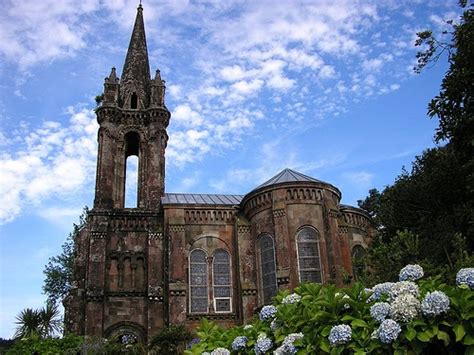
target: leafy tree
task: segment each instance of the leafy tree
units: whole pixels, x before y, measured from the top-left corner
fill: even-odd
[[[474,5],[465,0],[459,2],[464,11],[458,23],[447,21],[452,27],[452,41],[445,43],[435,37],[431,31],[418,32],[417,46],[425,45],[426,49],[417,54],[418,64],[414,71],[419,72],[429,64],[435,62],[446,52],[449,68],[442,82],[440,92],[428,105],[428,114],[430,118],[437,117],[440,122],[435,134],[436,142],[446,145],[424,151],[412,164],[411,171],[403,170],[392,185],[385,188],[382,192],[370,190],[366,199],[358,202],[361,207],[369,211],[379,229],[379,237],[373,244],[369,252],[369,259],[372,266],[372,277],[376,280],[390,275],[390,264],[399,265],[408,262],[418,262],[423,264],[427,273],[441,273],[448,278],[455,269],[473,262],[474,239],[468,237],[474,235],[474,108],[473,100],[474,79]],[[409,236],[416,236],[417,243],[409,250],[402,242]]]
[[[75,252],[75,240],[78,236],[81,229],[85,224],[88,211],[88,207],[85,207],[81,215],[79,224],[74,224],[73,229],[62,246],[62,251],[59,255],[51,257],[48,262],[43,271],[45,278],[43,286],[43,291],[48,297],[48,301],[56,304],[67,296],[72,284],[73,276],[73,268]]]
[[[440,93],[430,103],[428,107],[429,117],[439,117],[439,126],[436,131],[435,137],[438,142],[446,140],[453,144],[454,148],[463,159],[472,161],[474,150],[474,103],[473,99],[474,87],[474,66],[472,65],[474,56],[474,4],[467,4],[467,0],[461,0],[459,5],[465,9],[458,24],[448,21],[452,26],[452,43],[444,43],[435,38],[430,30],[418,33],[417,46],[426,45],[427,49],[417,54],[418,64],[414,71],[420,72],[427,64],[437,60],[442,53],[448,53],[449,68],[442,82]]]

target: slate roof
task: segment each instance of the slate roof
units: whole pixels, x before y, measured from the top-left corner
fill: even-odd
[[[196,205],[224,205],[228,206],[235,205],[239,205],[243,197],[242,195],[236,195],[214,194],[202,194],[180,193],[165,193],[165,195],[162,199],[162,204],[165,205],[177,204]]]
[[[308,176],[301,173],[288,168],[286,168],[276,175],[267,181],[253,189],[253,191],[269,186],[277,184],[285,183],[290,182],[314,182],[327,184],[324,182]]]

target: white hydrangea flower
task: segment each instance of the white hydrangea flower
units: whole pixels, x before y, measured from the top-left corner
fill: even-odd
[[[406,323],[411,321],[418,315],[420,308],[420,301],[416,297],[409,293],[404,293],[395,298],[395,299],[390,306],[390,314],[392,319]]]
[[[411,281],[401,281],[394,284],[393,285],[390,289],[389,293],[389,297],[392,301],[402,294],[410,294],[414,296],[414,297],[418,297],[419,295],[419,289],[417,285],[413,282]]]
[[[282,304],[293,304],[301,301],[301,296],[295,293],[292,293],[292,294],[285,296],[282,301]]]
[[[228,349],[224,348],[216,348],[209,354],[212,355],[230,355],[231,353]]]

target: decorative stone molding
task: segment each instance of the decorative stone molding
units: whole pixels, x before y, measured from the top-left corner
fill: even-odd
[[[164,298],[163,295],[163,291],[162,287],[158,286],[153,286],[149,285],[148,288],[148,299],[151,301],[155,301],[162,302]]]
[[[185,209],[185,222],[192,224],[206,224],[210,222],[217,222],[232,223],[234,220],[235,210],[213,209]]]
[[[163,240],[163,233],[159,231],[154,231],[156,232],[149,231],[148,234],[148,238],[150,241]]]
[[[328,212],[329,217],[336,218],[337,218],[341,215],[340,214],[337,210],[331,210],[333,209],[329,210],[329,214]]]
[[[251,226],[249,225],[239,225],[238,224],[237,229],[238,234],[249,234],[251,231]]]
[[[176,224],[177,225],[169,225],[169,231],[172,232],[184,232],[185,230],[185,225],[179,224],[180,225]]]
[[[257,295],[258,291],[257,289],[243,289],[242,291],[242,295],[245,296],[253,296]]]
[[[276,209],[278,210],[273,210],[273,217],[276,218],[284,217],[286,214],[286,213],[285,209]]]
[[[347,234],[348,232],[348,227],[346,226],[339,226],[338,229],[338,231],[340,235]]]
[[[277,277],[277,284],[279,285],[288,284],[289,282],[289,277]]]
[[[92,231],[90,234],[91,238],[94,239],[106,239],[107,235],[107,233],[106,232]]]
[[[236,314],[234,313],[204,313],[196,314],[188,313],[186,316],[187,320],[194,321],[198,321],[202,319],[203,318],[207,318],[207,319],[216,321],[221,320],[235,320],[236,318]]]
[[[90,302],[102,302],[104,297],[104,294],[103,290],[94,290],[88,289],[86,292],[86,300]]]
[[[141,298],[146,297],[146,292],[142,291],[135,291],[131,290],[129,291],[110,291],[106,293],[106,296],[109,297],[139,297]]]
[[[186,296],[187,286],[187,284],[180,282],[176,282],[174,283],[170,283],[169,286],[169,292],[170,296],[177,296],[179,297]]]

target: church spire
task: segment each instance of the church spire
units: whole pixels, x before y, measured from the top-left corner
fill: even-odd
[[[143,9],[141,3],[138,7],[134,26],[125,62],[122,73],[121,82],[121,100],[124,108],[138,109],[142,109],[147,107],[149,103],[150,87],[150,73],[147,48],[144,25],[143,14]]]

